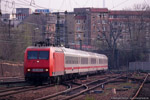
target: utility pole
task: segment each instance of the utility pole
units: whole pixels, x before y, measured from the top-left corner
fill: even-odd
[[[56,44],[55,42],[56,46],[60,46],[60,26],[59,22],[60,18],[59,12],[58,11],[57,18],[57,23],[56,27],[57,25],[56,38]]]
[[[36,30],[40,29],[38,28],[36,28],[32,31],[34,31],[32,38],[32,45],[34,45],[36,40],[36,35],[35,37]]]
[[[103,8],[105,8],[105,0],[103,0]]]
[[[2,16],[1,5],[1,0],[0,1],[0,16]]]
[[[79,40],[80,44],[80,50],[82,50],[82,40],[81,39]]]
[[[9,39],[10,37],[10,32],[11,20],[9,20]]]
[[[68,48],[69,47],[68,42],[68,38],[67,25],[67,11],[65,11],[65,47]]]

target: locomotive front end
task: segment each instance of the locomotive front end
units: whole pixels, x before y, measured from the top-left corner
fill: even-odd
[[[50,68],[49,69],[50,61],[50,49],[48,48],[27,48],[25,53],[24,66],[24,72],[26,81],[42,81],[47,80],[49,76],[49,72]]]

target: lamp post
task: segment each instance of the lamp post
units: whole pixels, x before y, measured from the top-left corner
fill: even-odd
[[[40,28],[35,28],[34,31],[34,36],[32,37],[33,41],[32,39],[32,45],[34,45],[35,41],[35,31],[39,29]]]
[[[81,34],[78,35],[78,36],[80,48],[81,51],[82,49],[82,43]]]
[[[82,50],[82,39],[80,38],[79,42],[80,40],[80,50]]]

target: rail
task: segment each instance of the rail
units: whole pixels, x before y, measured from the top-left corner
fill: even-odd
[[[149,75],[150,74],[147,74],[144,80],[140,86],[136,93],[131,99],[131,100],[135,100],[138,95],[140,92],[143,86],[147,79]]]
[[[84,90],[72,95],[65,98],[61,98],[61,100],[67,100],[77,96],[91,90],[102,85],[103,84],[105,84],[109,82],[119,78],[123,76],[120,76],[116,78],[116,76],[111,76],[113,77],[108,76],[110,77],[104,78],[97,80],[84,84],[81,85],[70,89],[68,89],[64,91],[59,92],[54,94],[48,95],[47,96],[35,99],[33,100],[41,100],[50,99],[57,96],[64,95],[62,94],[66,93],[64,94],[69,93],[72,91],[75,91],[76,90],[84,87]],[[95,83],[97,82],[98,84],[100,81],[100,84],[99,84],[95,86],[95,85],[91,88],[88,87],[88,85]],[[110,79],[111,78],[115,78],[114,79]],[[110,80],[108,81],[107,82],[108,79]]]

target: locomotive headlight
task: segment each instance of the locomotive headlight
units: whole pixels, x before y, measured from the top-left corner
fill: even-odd
[[[28,72],[32,70],[31,69],[27,69]]]
[[[46,72],[48,72],[48,69],[45,69]]]

